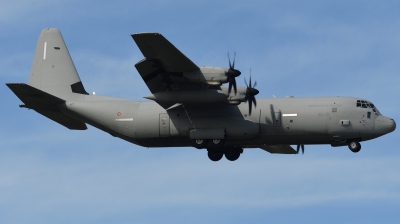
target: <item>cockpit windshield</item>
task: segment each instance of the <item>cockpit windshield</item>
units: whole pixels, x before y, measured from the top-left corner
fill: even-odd
[[[366,108],[372,108],[373,111],[377,114],[379,114],[379,112],[375,106],[375,105],[368,101],[362,100],[357,100],[357,107]]]

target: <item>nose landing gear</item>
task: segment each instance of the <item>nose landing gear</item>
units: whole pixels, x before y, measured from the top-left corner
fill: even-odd
[[[355,153],[359,152],[361,149],[361,143],[360,145],[359,141],[355,140],[352,140],[348,142],[348,146],[351,151]]]

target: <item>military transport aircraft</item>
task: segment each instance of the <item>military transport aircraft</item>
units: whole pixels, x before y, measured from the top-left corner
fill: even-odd
[[[199,67],[189,59],[159,33],[140,33],[131,35],[145,58],[135,65],[144,82],[152,94],[144,97],[153,101],[144,102],[87,94],[81,81],[59,30],[52,27],[42,31],[39,37],[28,84],[12,83],[6,84],[23,103],[20,107],[32,109],[46,117],[70,129],[77,130],[87,130],[86,123],[98,128],[114,136],[144,147],[182,147],[193,146],[199,149],[207,149],[209,160],[218,161],[225,155],[228,160],[233,161],[239,158],[244,148],[260,148],[271,153],[292,154],[299,153],[300,147],[304,154],[304,144],[329,144],[333,146],[348,146],[352,152],[358,152],[361,148],[360,142],[376,138],[395,130],[396,125],[393,119],[383,116],[372,102],[359,98],[337,97],[299,98],[288,97],[256,100],[255,96],[259,93],[250,77],[247,87],[236,86],[236,77],[242,74],[235,67],[235,59],[231,61],[228,54],[229,68],[211,67]],[[290,145],[297,145],[297,150],[293,149]]]

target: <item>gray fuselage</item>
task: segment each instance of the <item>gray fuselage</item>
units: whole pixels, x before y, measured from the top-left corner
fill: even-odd
[[[357,106],[357,98],[341,97],[297,98],[284,98],[258,99],[257,107],[249,117],[247,103],[243,103],[239,105],[222,105],[204,104],[202,111],[187,104],[184,108],[180,105],[166,110],[154,102],[142,102],[92,95],[82,95],[74,101],[67,101],[63,108],[63,112],[75,118],[83,121],[109,133],[114,136],[145,147],[191,146],[191,132],[199,130],[224,130],[225,138],[225,146],[232,146],[246,148],[260,147],[264,145],[271,145],[288,144],[292,145],[307,144],[330,144],[334,146],[346,145],[348,140],[355,139],[365,141],[381,136],[394,130],[396,125],[393,119],[381,115],[376,108]]]

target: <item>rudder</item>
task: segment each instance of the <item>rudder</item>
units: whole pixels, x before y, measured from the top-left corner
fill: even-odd
[[[72,93],[88,94],[85,90],[77,72],[63,38],[59,30],[55,28],[47,28],[42,31],[39,37],[36,48],[33,62],[28,83],[29,85],[63,99],[67,99],[74,95]]]

